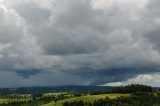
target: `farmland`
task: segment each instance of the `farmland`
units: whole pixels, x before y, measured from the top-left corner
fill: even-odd
[[[31,88],[31,93],[26,93],[22,94],[22,92],[18,94],[17,91],[6,93],[1,93],[0,96],[0,106],[160,106],[160,92],[159,88],[153,88],[149,86],[141,85],[129,85],[127,86],[118,87],[114,87],[111,89],[100,89],[102,90],[96,88],[96,90],[84,90],[84,88],[80,87],[75,88],[70,90],[66,90],[62,91],[63,90],[57,91],[59,90],[48,91],[37,93],[38,92],[37,90],[35,94]],[[39,90],[42,91],[44,90]]]
[[[56,102],[54,102],[47,104],[41,106],[62,106],[63,103],[67,101],[70,102],[74,101],[78,101],[82,100],[92,102],[95,100],[97,100],[103,98],[108,97],[112,99],[114,99],[118,97],[124,96],[125,97],[130,95],[128,94],[102,94],[98,95],[89,95],[77,97],[72,98],[60,101],[55,103]]]
[[[54,93],[44,93],[43,95],[39,95],[23,94],[24,95],[20,94],[14,94],[2,96],[1,94],[0,101],[0,105],[6,105],[13,104],[11,105],[18,104],[22,104],[23,102],[23,105],[27,106],[27,104],[30,104],[35,101],[38,101],[37,105],[38,104],[42,106],[61,106],[63,102],[70,101],[70,102],[72,101],[76,101],[83,100],[93,102],[95,100],[103,98],[108,97],[112,99],[114,99],[118,97],[125,96],[129,96],[129,94],[102,94],[96,95],[84,94],[80,95],[82,96],[76,97],[74,93],[64,92],[58,92]],[[57,101],[56,99],[57,97]],[[37,97],[34,97],[35,96]],[[48,102],[50,103],[47,103]]]

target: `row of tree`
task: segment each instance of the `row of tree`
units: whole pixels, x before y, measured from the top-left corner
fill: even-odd
[[[31,95],[30,100],[22,101],[18,101],[25,98],[24,97],[20,98],[21,97],[17,98],[17,102],[15,99],[13,102],[13,98],[14,99],[12,95],[10,97],[9,95],[5,98],[7,99],[11,102],[7,102],[7,101],[1,104],[0,105],[1,106],[40,106],[40,105],[48,103],[52,101],[56,102],[62,100],[69,98],[70,97],[64,94],[56,95],[51,95],[45,96],[42,94],[32,94],[32,97]],[[3,96],[4,100],[5,99],[4,97],[6,96]]]
[[[142,92],[146,92],[146,93],[154,91],[153,90],[151,86],[150,86],[139,84],[131,84],[131,85],[116,87],[111,88],[113,89],[109,89],[98,91],[90,91],[89,93],[92,95],[102,94],[111,93],[131,93]]]
[[[116,87],[112,89],[112,93],[130,93],[143,92],[147,92],[145,93],[149,92],[153,92],[151,91],[153,90],[151,86],[144,85],[138,84],[132,84],[130,85],[118,87]]]

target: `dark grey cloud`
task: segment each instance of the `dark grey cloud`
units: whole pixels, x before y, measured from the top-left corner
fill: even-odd
[[[160,62],[160,46],[159,39],[160,17],[158,4],[160,3],[158,0],[143,0],[139,1],[131,0],[67,0],[45,0],[47,1],[39,0],[3,0],[0,5],[0,38],[0,70],[10,72],[14,72],[21,76],[28,78],[28,80],[33,80],[33,77],[46,72],[56,73],[63,76],[72,76],[72,78],[66,77],[66,82],[64,83],[60,80],[55,83],[65,84],[78,76],[76,81],[80,84],[90,84],[97,85],[112,82],[124,81],[136,76],[143,74],[159,72]],[[87,83],[83,81],[87,81]]]
[[[32,76],[36,74],[41,72],[41,68],[40,70],[36,69],[33,69],[29,70],[16,70],[16,73],[20,76],[24,77],[25,78],[29,78],[32,74]]]
[[[42,23],[46,23],[44,22],[48,21],[48,17],[50,16],[50,11],[48,9],[42,8],[41,8],[36,4],[32,2],[33,3],[25,3],[16,8],[15,8],[17,12],[18,12],[20,16],[26,18],[24,19],[32,25],[33,23],[36,27],[37,24],[37,26]]]

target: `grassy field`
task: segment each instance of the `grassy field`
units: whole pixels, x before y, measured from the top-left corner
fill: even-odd
[[[57,96],[63,94],[68,94],[68,92],[57,92],[53,93],[46,93],[42,95],[44,96]]]
[[[16,98],[0,98],[0,104],[6,104],[16,102],[27,102],[32,100],[32,98],[28,97],[29,98],[24,97],[22,98],[18,98],[14,97]]]
[[[124,97],[129,96],[129,94],[101,94],[97,95],[90,95],[78,97],[76,97],[64,100],[56,102],[55,104],[54,102],[47,104],[41,106],[62,106],[62,103],[66,101],[70,101],[68,102],[73,101],[77,101],[81,100],[88,101],[92,102],[92,101],[103,98],[108,97],[111,99],[112,99],[122,96],[126,96]]]
[[[10,104],[15,103],[13,104],[18,103],[22,103],[22,102],[26,104],[29,102],[37,101],[35,102],[39,103],[37,102],[42,102],[42,98],[47,98],[48,101],[48,97],[52,98],[50,97],[56,97],[54,98],[58,97],[62,97],[61,96],[70,98],[74,96],[74,95],[73,93],[65,92],[54,92],[52,93],[45,93],[41,95],[38,95],[41,97],[33,97],[33,95],[29,94],[11,94],[7,95],[7,94],[3,96],[0,94],[0,106],[4,104]],[[49,101],[48,102],[48,103],[52,101],[53,100]]]

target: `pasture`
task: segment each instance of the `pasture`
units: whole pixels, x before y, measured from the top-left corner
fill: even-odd
[[[62,102],[63,103],[67,101],[69,102],[73,101],[77,101],[82,100],[92,102],[95,100],[101,99],[102,98],[109,97],[111,99],[117,99],[115,98],[123,96],[126,97],[130,95],[128,94],[100,94],[98,95],[89,95],[77,97],[67,99],[59,101],[55,103],[56,102],[52,102],[48,104],[47,104],[41,106],[62,106]]]

